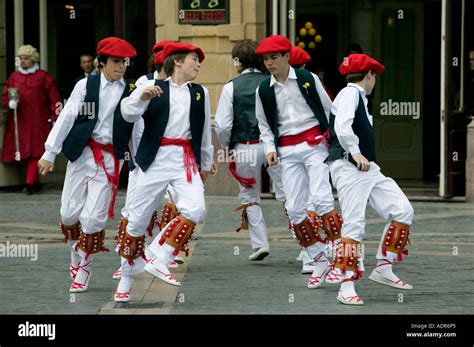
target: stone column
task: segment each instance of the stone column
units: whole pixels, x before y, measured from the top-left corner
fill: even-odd
[[[0,187],[4,187],[22,184],[24,181],[24,172],[22,164],[6,164],[2,162],[1,156],[7,116],[7,110],[4,109],[2,104],[0,102]],[[6,69],[7,63],[7,54],[13,55],[17,52],[7,52],[6,47],[6,20],[5,16],[6,10],[6,0],[0,0],[0,66],[2,67],[0,70],[0,91],[3,91],[4,83],[8,77]]]

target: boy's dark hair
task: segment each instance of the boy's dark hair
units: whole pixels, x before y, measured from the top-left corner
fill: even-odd
[[[147,64],[147,69],[148,73],[150,73],[154,72],[155,67],[154,60],[154,56],[155,58],[156,53],[152,53],[148,59]]]
[[[160,73],[162,71],[163,67],[164,66],[160,64],[156,64],[154,65],[157,72],[158,73]]]
[[[102,66],[106,65],[107,61],[109,57],[110,56],[102,55],[98,55],[97,58],[98,61],[100,66]]]
[[[83,54],[82,55],[81,53],[80,58],[85,57],[90,57],[93,61],[94,57],[90,54],[86,53]]]
[[[255,51],[258,45],[258,42],[248,39],[239,41],[233,48],[232,51],[232,59],[238,58],[244,69],[249,68],[258,69],[262,71],[266,71],[264,66],[262,57],[256,54]]]
[[[171,76],[174,72],[175,65],[174,61],[184,61],[186,57],[190,52],[178,52],[173,54],[172,54],[165,59],[163,66],[163,68],[167,76]]]
[[[350,43],[346,48],[344,53],[344,57],[346,57],[351,54],[354,53],[362,54],[363,52],[363,50],[361,46],[357,43]]]
[[[348,83],[356,83],[361,81],[364,79],[368,72],[362,72],[360,73],[355,73],[349,74],[345,76]]]

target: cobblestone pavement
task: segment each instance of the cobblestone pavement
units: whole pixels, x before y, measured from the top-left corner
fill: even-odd
[[[111,298],[118,282],[112,280],[111,275],[120,262],[115,252],[98,254],[93,269],[93,276],[87,293],[69,295],[68,251],[62,240],[58,225],[60,197],[59,193],[46,193],[30,196],[17,193],[0,193],[0,313],[18,314],[75,313],[97,314],[383,314],[474,314],[474,273],[471,268],[474,257],[474,205],[466,203],[414,202],[415,218],[412,229],[412,244],[409,248],[410,255],[395,267],[396,274],[415,285],[413,291],[402,291],[373,283],[367,278],[375,263],[375,252],[384,223],[369,207],[367,213],[365,277],[356,284],[359,295],[367,302],[363,307],[349,307],[336,302],[337,287],[326,284],[317,289],[306,289],[306,283],[309,276],[300,274],[301,264],[295,259],[299,252],[298,245],[291,238],[280,202],[265,198],[261,203],[268,226],[271,250],[270,255],[263,262],[250,262],[246,259],[251,252],[247,231],[234,232],[240,221],[239,214],[231,210],[240,204],[236,197],[207,197],[208,212],[205,222],[199,228],[193,243],[191,255],[179,269],[173,272],[183,283],[180,288],[169,286],[147,274],[138,275],[132,294],[132,301],[127,304],[115,304]],[[27,257],[14,257],[11,252],[18,244],[37,246],[37,261],[32,253]],[[117,224],[117,220],[108,222],[106,246],[112,249]],[[120,192],[117,202],[116,216],[124,202],[124,192]]]

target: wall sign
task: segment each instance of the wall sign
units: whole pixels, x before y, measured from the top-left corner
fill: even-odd
[[[229,0],[180,0],[179,19],[180,24],[206,25],[229,24]]]

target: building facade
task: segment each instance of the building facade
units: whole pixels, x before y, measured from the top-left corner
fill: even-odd
[[[85,51],[92,53],[99,38],[111,35],[121,36],[136,45],[139,56],[132,65],[130,77],[135,78],[146,71],[151,47],[154,42],[165,39],[192,43],[203,48],[207,56],[197,80],[209,89],[213,114],[216,109],[222,86],[236,75],[230,54],[234,44],[241,39],[259,40],[272,33],[288,36],[294,44],[302,47],[313,57],[308,69],[324,77],[324,84],[334,97],[345,83],[336,70],[350,44],[358,44],[364,52],[380,60],[387,68],[380,76],[370,103],[375,125],[378,162],[386,174],[395,178],[403,188],[434,196],[449,197],[466,195],[466,172],[468,111],[465,105],[468,98],[466,84],[470,73],[468,57],[474,42],[472,17],[474,5],[472,0],[415,0],[411,1],[363,0],[154,0],[76,1],[50,0],[28,1],[28,10],[19,0],[0,0],[4,15],[0,20],[0,60],[7,69],[1,69],[0,84],[13,69],[12,60],[16,46],[20,39],[10,18],[23,21],[24,42],[47,48],[42,60],[56,79],[65,99],[78,70],[78,55]],[[219,176],[210,178],[206,185],[209,194],[235,194],[239,189],[228,173],[225,163],[219,163]],[[22,181],[14,168],[0,164],[0,187]],[[57,173],[48,180],[61,181],[66,161],[60,158]],[[3,134],[5,111],[0,111],[0,138]],[[271,189],[268,180],[263,179],[262,191]],[[38,28],[36,37],[33,33],[32,26]],[[75,20],[71,19],[71,11],[75,11]],[[35,20],[30,13],[32,9],[36,14]]]

